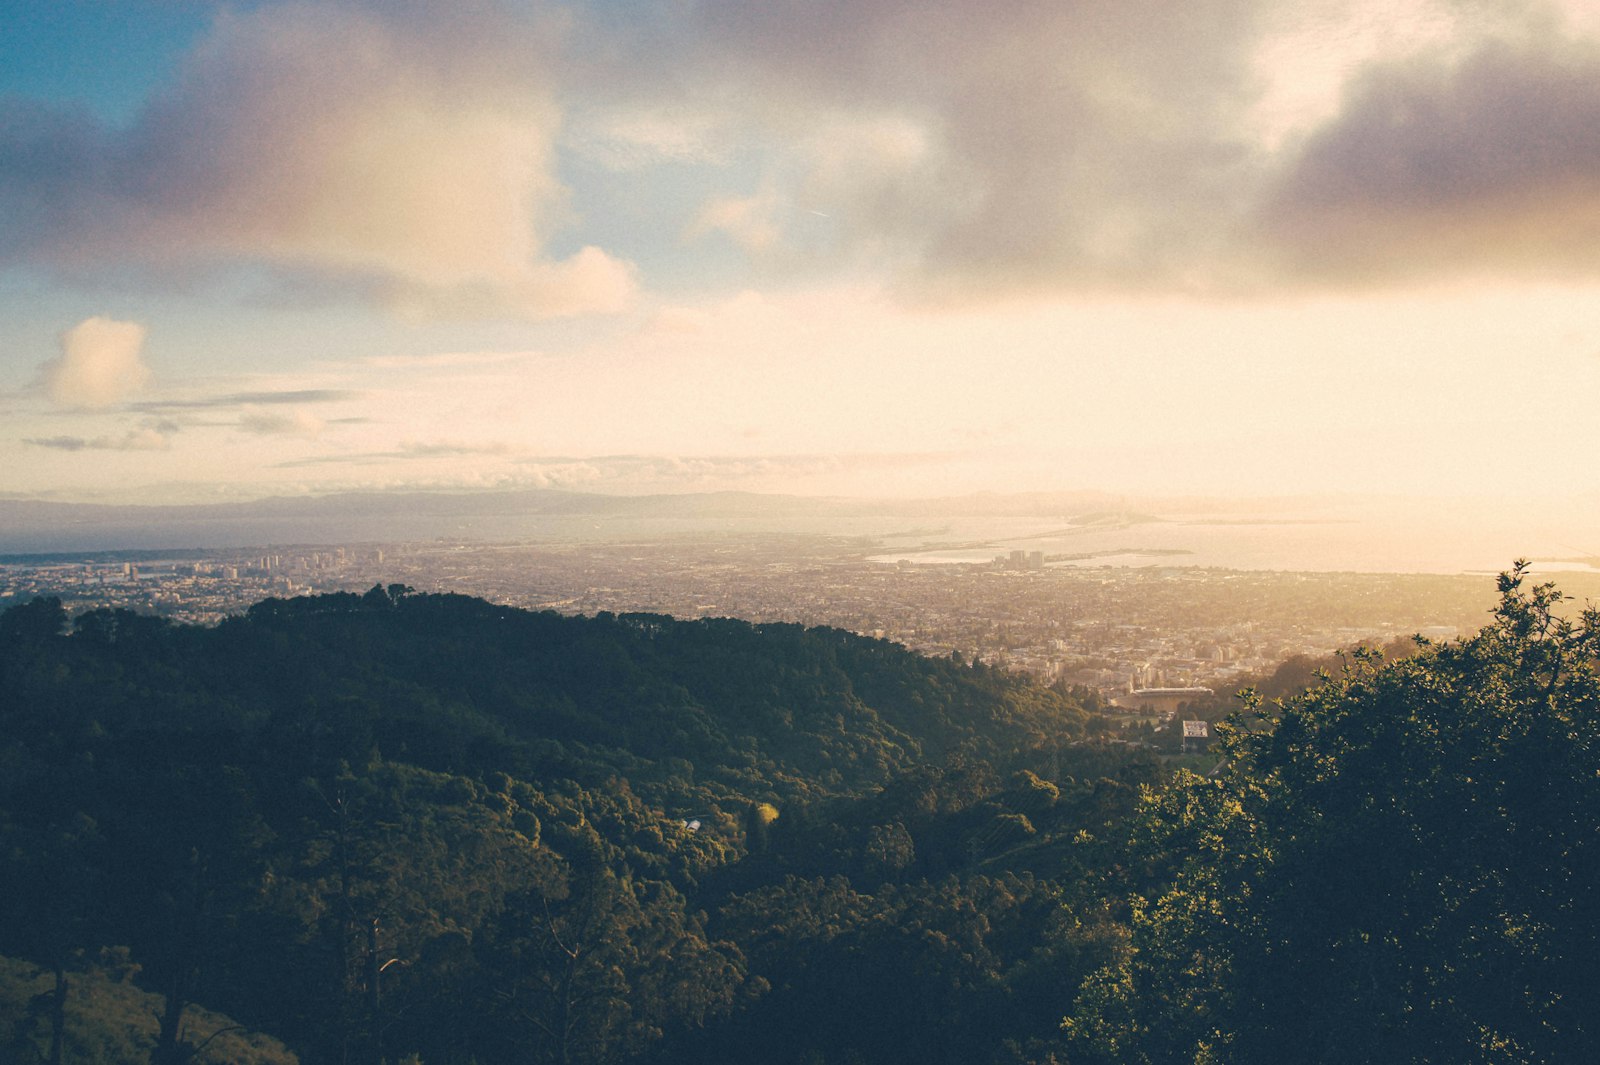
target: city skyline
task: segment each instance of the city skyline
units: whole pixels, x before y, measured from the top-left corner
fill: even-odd
[[[6,4],[0,99],[0,497],[181,504],[348,491],[548,487],[618,493],[716,491],[932,497],[986,490],[1231,495],[1374,494],[1568,502],[1576,514],[1600,511],[1600,497],[1564,457],[1600,443],[1563,401],[1600,383],[1600,13],[1582,2],[1320,2],[1285,11],[1262,0],[1166,4],[636,4],[256,2]]]

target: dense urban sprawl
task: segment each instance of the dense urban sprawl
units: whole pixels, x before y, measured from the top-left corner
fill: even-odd
[[[873,543],[846,538],[705,536],[644,542],[507,544],[460,542],[265,548],[245,550],[13,557],[0,567],[0,604],[43,595],[61,596],[75,613],[103,605],[209,625],[266,597],[367,588],[377,582],[474,595],[510,605],[568,613],[653,611],[679,617],[732,616],[755,621],[829,625],[894,641],[929,655],[954,654],[1115,695],[1133,688],[1197,685],[1223,689],[1237,676],[1270,668],[1284,659],[1418,632],[1438,639],[1477,629],[1495,599],[1489,577],[1226,570],[1164,565],[1138,567],[1037,565],[999,557],[991,565],[872,562]]]

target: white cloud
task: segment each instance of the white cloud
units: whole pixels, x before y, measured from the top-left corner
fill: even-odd
[[[872,256],[918,288],[961,299],[998,289],[1096,284],[1171,285],[1212,252],[1236,213],[1234,202],[1251,153],[1244,127],[1251,98],[1251,48],[1261,32],[1258,0],[1200,0],[1187,4],[1100,0],[1050,5],[939,0],[916,6],[882,0],[812,7],[711,0],[699,8],[699,39],[683,62],[707,99],[730,100],[769,131],[764,178],[799,205],[838,217],[838,239],[820,249],[826,256]]]
[[[776,217],[778,205],[775,197],[768,192],[748,197],[730,197],[715,199],[705,204],[686,230],[685,237],[692,240],[717,232],[723,233],[748,252],[760,252],[770,249],[777,243],[781,229]]]
[[[549,68],[561,33],[557,21],[471,0],[445,8],[360,6],[318,0],[222,12],[172,84],[128,130],[80,130],[66,116],[33,116],[29,144],[69,138],[74,149],[50,152],[19,176],[0,172],[0,207],[30,205],[43,194],[26,181],[43,167],[53,190],[36,219],[12,223],[16,254],[32,254],[73,268],[119,261],[178,268],[198,262],[246,260],[347,283],[413,313],[449,313],[455,305],[539,317],[615,310],[632,296],[633,278],[627,265],[594,248],[557,262],[545,254],[549,233],[567,222],[565,192],[555,173],[555,143],[561,120]],[[0,160],[19,135],[0,122]]]
[[[554,315],[572,315],[589,312],[613,313],[623,310],[631,301],[637,289],[636,272],[632,264],[616,259],[597,247],[587,246],[563,261],[540,263],[510,289],[523,300],[523,306],[531,313],[541,312]]]
[[[165,451],[171,448],[172,434],[156,427],[144,427],[130,431],[108,446],[118,450],[147,451]]]
[[[196,267],[245,261],[338,296],[358,294],[415,319],[578,315],[630,308],[641,286],[718,285],[742,265],[712,233],[751,253],[757,269],[811,282],[871,275],[922,301],[1117,291],[1235,292],[1297,283],[1293,242],[1316,246],[1345,220],[1302,194],[1361,138],[1377,144],[1372,69],[1446,70],[1495,41],[1561,76],[1519,97],[1533,128],[1557,128],[1568,103],[1586,116],[1588,64],[1574,57],[1600,28],[1584,0],[1313,0],[1290,6],[1259,0],[1084,0],[1050,5],[1017,0],[779,4],[710,0],[646,10],[582,0],[572,5],[294,0],[227,9],[147,110],[123,130],[16,98],[0,100],[0,260],[41,262],[75,272],[128,264],[191,276]],[[1513,255],[1483,256],[1508,275],[1586,257],[1557,238],[1570,201],[1556,196],[1534,226],[1512,226]],[[1390,92],[1450,108],[1448,158],[1466,160],[1506,116],[1419,78]],[[1458,248],[1430,237],[1423,275],[1446,271]],[[1458,216],[1449,209],[1434,232],[1448,232]]]
[[[45,392],[53,402],[63,407],[101,409],[113,406],[139,391],[148,381],[151,373],[143,360],[142,351],[147,331],[142,324],[92,316],[63,332],[60,338],[60,354],[40,365],[40,373]]]
[[[1330,133],[1362,120],[1363,100],[1346,92],[1398,63],[1443,72],[1494,45],[1515,51],[1523,71],[1558,68],[1587,77],[1576,55],[1592,45],[1598,24],[1580,0],[1395,0],[1317,0],[1287,7],[1258,0],[1088,0],[1067,4],[934,0],[914,7],[894,0],[812,5],[703,0],[665,41],[659,20],[634,37],[622,78],[640,98],[655,94],[655,113],[695,115],[695,127],[736,134],[739,150],[688,216],[687,235],[725,232],[769,270],[874,271],[919,303],[1106,291],[1260,292],[1303,284],[1307,274],[1291,261],[1302,250],[1313,256],[1346,216],[1283,218],[1282,197],[1307,202],[1283,182],[1329,167],[1323,158],[1299,159],[1308,143],[1326,155]],[[1587,208],[1582,238],[1559,239],[1572,198],[1559,189],[1539,210],[1531,201],[1510,207],[1539,217],[1490,234],[1471,210],[1452,210],[1381,245],[1409,262],[1401,274],[1449,275],[1464,249],[1448,235],[1457,222],[1484,237],[1465,257],[1504,276],[1536,277],[1590,270]],[[1481,171],[1480,154],[1501,152],[1503,114],[1468,99],[1419,89],[1411,98],[1444,107],[1440,120],[1405,133],[1409,145],[1435,144],[1452,163]],[[1512,81],[1523,129],[1561,129],[1579,139],[1587,105],[1576,78],[1550,78],[1543,96]],[[1579,181],[1600,175],[1585,163]]]

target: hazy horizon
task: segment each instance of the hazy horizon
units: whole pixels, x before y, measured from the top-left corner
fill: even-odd
[[[273,545],[402,544],[444,540],[470,544],[667,544],[687,538],[792,538],[797,552],[819,537],[840,544],[854,541],[861,556],[884,562],[985,563],[1016,548],[1043,551],[1060,566],[1188,566],[1240,570],[1393,573],[1498,573],[1519,559],[1531,560],[1540,577],[1600,570],[1600,545],[1581,530],[1600,524],[1594,511],[1544,507],[1486,511],[1471,502],[1444,503],[1403,498],[1310,497],[1240,500],[1115,496],[1103,493],[993,494],[923,499],[878,499],[723,492],[635,496],[544,490],[492,492],[373,493],[271,498],[223,504],[114,506],[0,498],[0,555],[17,557],[171,550],[251,549]]]
[[[1494,523],[1525,507],[1529,541],[1555,523],[1581,543],[1600,530],[1600,490],[1563,456],[1595,452],[1600,428],[1563,408],[1600,381],[1600,10],[1578,0],[1267,3],[980,5],[967,0],[836,5],[407,3],[332,0],[63,2],[10,10],[0,58],[0,498],[123,504],[188,504],[345,493],[555,488],[618,495],[738,491],[811,497],[957,498],[976,492],[1098,492],[1121,497],[1399,500]]]

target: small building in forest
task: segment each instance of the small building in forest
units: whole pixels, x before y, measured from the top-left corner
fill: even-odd
[[[1182,725],[1182,749],[1184,754],[1201,753],[1207,750],[1211,744],[1212,736],[1209,723],[1203,720],[1183,720]]]
[[[1162,715],[1168,719],[1186,704],[1210,698],[1214,694],[1211,688],[1203,687],[1152,687],[1136,689],[1116,696],[1112,699],[1112,704],[1129,713],[1151,714]]]

